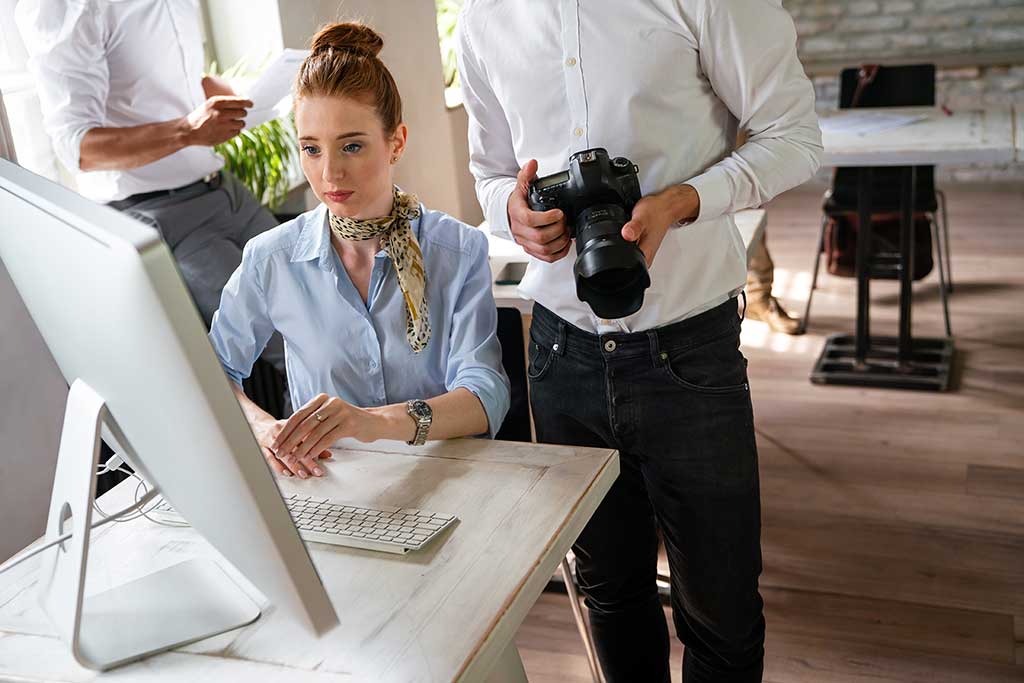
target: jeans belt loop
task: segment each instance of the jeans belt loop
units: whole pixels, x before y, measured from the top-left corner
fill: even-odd
[[[652,329],[647,332],[649,341],[652,361],[653,361],[654,367],[661,367],[664,363],[664,355],[660,351],[658,329]]]

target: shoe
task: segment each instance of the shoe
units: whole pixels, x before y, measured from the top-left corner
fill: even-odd
[[[778,300],[773,296],[763,298],[749,301],[745,314],[746,318],[767,323],[773,331],[794,335],[803,334],[800,320],[790,316]]]

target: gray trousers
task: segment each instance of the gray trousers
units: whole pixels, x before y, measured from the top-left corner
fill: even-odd
[[[277,225],[276,219],[258,201],[241,182],[229,173],[221,172],[219,182],[215,180],[209,184],[197,183],[165,195],[138,200],[133,198],[112,202],[111,206],[158,230],[173,254],[180,272],[207,327],[211,324],[214,312],[218,309],[223,288],[241,261],[242,249],[248,240]],[[275,333],[263,354],[281,373],[285,373],[283,344],[280,335]]]

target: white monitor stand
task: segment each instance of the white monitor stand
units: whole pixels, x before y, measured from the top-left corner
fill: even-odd
[[[87,668],[105,670],[154,654],[249,624],[260,616],[260,609],[214,561],[198,559],[186,561],[95,595],[85,597],[85,584],[101,434],[105,424],[115,435],[120,431],[101,397],[84,382],[76,379],[69,392],[45,537],[54,539],[70,531],[73,537],[44,554],[39,593],[41,607],[70,647],[75,660]],[[127,442],[119,443],[129,462],[133,461]]]

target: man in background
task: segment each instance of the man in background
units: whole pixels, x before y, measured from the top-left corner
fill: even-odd
[[[30,55],[29,67],[36,80],[46,128],[60,162],[75,175],[79,192],[157,228],[175,256],[178,267],[208,327],[219,304],[222,288],[241,261],[241,249],[249,239],[276,225],[277,221],[237,179],[222,170],[225,162],[212,148],[240,133],[250,101],[236,96],[226,82],[203,74],[204,56],[197,0],[137,0],[129,3],[106,0],[21,0],[16,9],[16,21]],[[265,356],[283,372],[283,353],[279,337]]]

